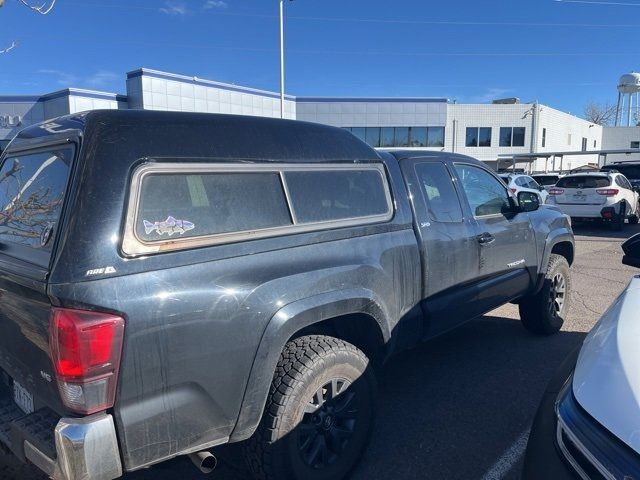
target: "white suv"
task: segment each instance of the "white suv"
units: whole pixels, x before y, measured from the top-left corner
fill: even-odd
[[[522,174],[499,174],[500,177],[508,187],[513,194],[517,196],[518,192],[525,191],[535,193],[539,196],[539,203],[542,204],[546,203],[548,192],[530,176]]]
[[[633,224],[638,223],[639,208],[638,203],[639,196],[625,176],[616,172],[596,172],[592,173],[580,173],[568,175],[560,179],[554,187],[550,189],[547,204],[555,205],[564,213],[577,220],[586,219],[600,219],[611,222],[612,227],[617,230],[622,229],[626,218]]]

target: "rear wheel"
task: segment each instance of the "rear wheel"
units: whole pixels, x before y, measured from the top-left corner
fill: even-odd
[[[632,225],[638,224],[640,219],[638,215],[640,214],[640,204],[639,202],[636,206],[635,213],[628,218],[629,224],[634,224]]]
[[[246,444],[246,457],[254,477],[263,480],[336,480],[344,478],[357,464],[369,439],[374,417],[375,379],[369,367],[367,356],[353,345],[333,337],[319,336],[304,336],[289,342],[282,353],[272,384],[261,423],[253,437]]]
[[[547,335],[556,333],[561,329],[565,317],[569,310],[569,304],[571,288],[571,281],[568,261],[563,257],[556,254],[551,254],[542,288],[536,295],[522,299],[519,305],[520,316],[524,327],[532,333]]]
[[[616,231],[620,231],[623,229],[625,221],[626,215],[626,205],[625,203],[621,203],[620,208],[620,212],[612,221],[611,225],[612,229]]]

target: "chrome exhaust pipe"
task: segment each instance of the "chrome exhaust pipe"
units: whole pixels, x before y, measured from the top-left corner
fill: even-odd
[[[216,467],[218,462],[216,457],[210,452],[205,450],[197,453],[190,454],[188,455],[191,460],[194,464],[202,473],[207,474],[213,472]]]

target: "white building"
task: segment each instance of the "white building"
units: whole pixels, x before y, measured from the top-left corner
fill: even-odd
[[[520,154],[530,154],[533,161],[517,165],[530,171],[566,170],[590,163],[597,165],[603,158],[592,152],[603,149],[621,149],[638,148],[638,155],[609,156],[608,161],[640,159],[640,127],[616,127],[604,128],[545,105],[515,102],[496,104],[457,104],[443,98],[338,98],[285,96],[285,117],[331,125],[347,129],[374,147],[392,147],[450,151],[469,155],[496,166],[498,159]],[[126,95],[69,88],[41,96],[0,96],[0,150],[23,127],[61,115],[95,109],[141,109],[235,114],[280,117],[280,97],[277,93],[149,69],[138,69],[127,74]],[[535,153],[570,152],[586,153],[565,157],[536,158]],[[502,166],[508,165],[510,161],[502,160]]]

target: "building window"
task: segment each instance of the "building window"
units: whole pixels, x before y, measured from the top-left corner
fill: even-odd
[[[594,140],[593,144],[593,148],[596,149],[597,147],[597,140]]]
[[[543,128],[542,131],[542,147],[545,148],[546,146],[546,128]]]
[[[490,147],[491,145],[492,129],[489,127],[483,127],[479,129],[479,141],[478,143],[480,147]]]
[[[365,136],[365,128],[363,127],[354,127],[351,129],[351,133],[358,138],[363,141],[366,141]]]
[[[525,127],[500,127],[500,138],[499,145],[502,147],[521,147],[525,146],[525,134],[526,130]]]
[[[394,141],[394,127],[382,127],[381,130],[381,137],[380,146],[384,148],[393,147],[395,142]]]
[[[409,127],[395,127],[395,146],[400,147],[410,147],[409,136]]]
[[[350,131],[352,134],[372,147],[392,148],[395,147],[407,147],[422,148],[427,147],[436,148],[440,148],[444,147],[444,139],[445,131],[444,127],[344,127],[344,129]]]
[[[492,129],[489,127],[468,127],[466,130],[466,147],[490,147],[491,143]]]
[[[512,146],[517,147],[524,147],[525,145],[525,128],[523,127],[514,127],[513,130],[513,142]]]
[[[444,147],[445,139],[445,127],[428,127],[427,132],[427,147],[438,148]]]
[[[587,145],[588,139],[583,137],[582,140],[582,147],[581,147],[583,152],[587,151]]]
[[[572,134],[569,133],[568,136],[568,143],[566,143],[570,146],[572,143]]]
[[[427,127],[410,127],[410,141],[411,147],[427,147]]]
[[[640,141],[632,141],[630,144],[630,148],[633,149],[640,149]]]
[[[477,147],[478,145],[478,128],[474,127],[468,127],[466,130],[466,139],[465,146],[468,147]]]
[[[373,147],[380,147],[380,128],[376,127],[367,127],[365,134],[365,140],[367,144]]]

